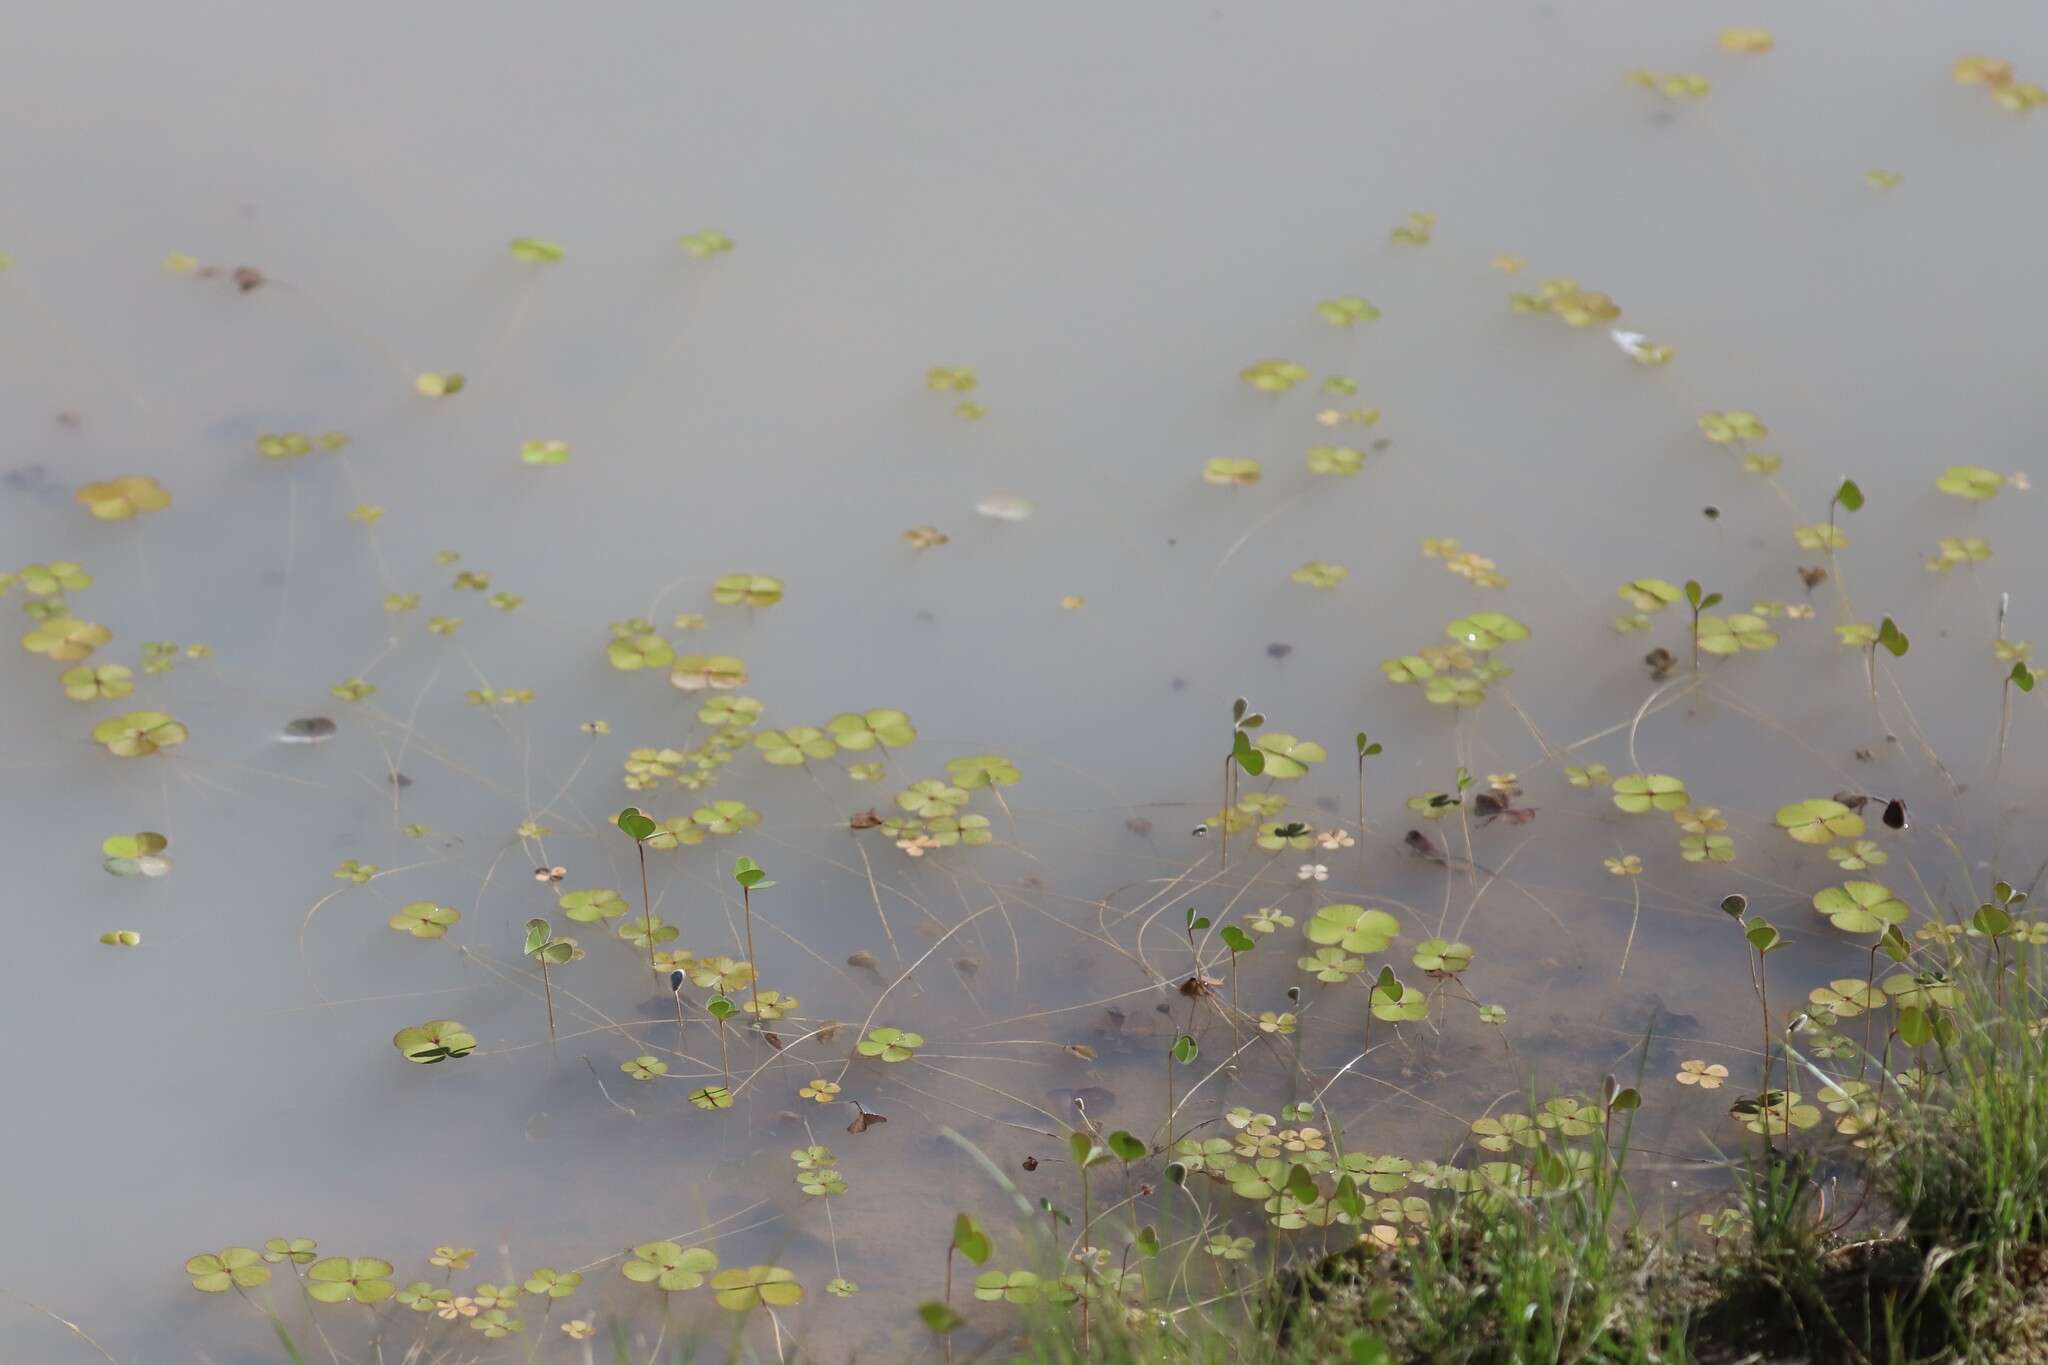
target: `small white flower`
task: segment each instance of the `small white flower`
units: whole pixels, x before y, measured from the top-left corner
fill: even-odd
[[[1318,837],[1318,843],[1323,849],[1333,851],[1354,846],[1355,841],[1348,831],[1341,829],[1322,832]]]
[[[1320,882],[1328,880],[1328,870],[1325,865],[1304,863],[1298,870],[1298,878],[1302,880],[1312,880]]]

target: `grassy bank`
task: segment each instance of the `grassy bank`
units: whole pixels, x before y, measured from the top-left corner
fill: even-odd
[[[1395,1231],[1371,1218],[1391,1210],[1344,1182],[1328,1196],[1351,1225],[1325,1228],[1338,1249],[1270,1264],[1254,1288],[1205,1294],[1165,1256],[1114,1256],[1065,1278],[1090,1307],[1028,1310],[1022,1335],[955,1358],[1131,1365],[1280,1365],[1332,1361],[1907,1361],[2048,1359],[2048,1013],[2037,985],[2042,950],[2017,939],[2000,904],[1956,935],[1930,934],[1899,964],[1910,986],[1892,988],[1881,1039],[1823,1072],[1801,1046],[1816,1026],[1812,1010],[1795,1011],[1777,1037],[1778,1074],[1818,1087],[1812,1107],[1782,1091],[1748,1097],[1758,1136],[1728,1154],[1729,1204],[1711,1213],[1651,1216],[1637,1196],[1649,1180],[1630,1171],[1634,1089],[1606,1081],[1587,1123],[1535,1127],[1533,1139],[1426,1194],[1427,1214]],[[1837,1131],[1809,1122],[1808,1109],[1826,1106]],[[1178,1304],[1154,1295],[1161,1282],[1181,1288]],[[1168,1165],[1166,1182],[1206,1179]],[[1213,1234],[1206,1219],[1191,1246]],[[1089,1241],[1117,1243],[1100,1228]]]

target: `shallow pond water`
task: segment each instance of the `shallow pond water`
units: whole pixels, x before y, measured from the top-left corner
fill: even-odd
[[[1448,1160],[1472,1119],[1642,1067],[1640,1141],[1676,1216],[1712,1205],[1728,1096],[1756,1083],[1757,1005],[1720,898],[1737,890],[1785,930],[1784,999],[1863,969],[1866,947],[1808,907],[1845,870],[1776,827],[1779,806],[1844,790],[1908,803],[1880,875],[1924,920],[2036,875],[2043,690],[2014,703],[2001,760],[2000,593],[2013,642],[2042,629],[2040,513],[2012,476],[2038,462],[2035,126],[1946,74],[1974,46],[2048,70],[2048,21],[2029,7],[1760,6],[1775,52],[1723,53],[1704,18],[1591,4],[1273,11],[833,9],[794,18],[627,5],[597,25],[519,3],[478,15],[369,4],[335,24],[248,6],[22,14],[0,98],[16,129],[0,298],[0,569],[75,560],[94,582],[65,596],[136,676],[128,699],[68,700],[49,658],[12,653],[0,755],[15,890],[0,1286],[20,1359],[93,1359],[49,1308],[121,1361],[270,1359],[269,1325],[233,1297],[192,1294],[179,1267],[194,1252],[296,1236],[439,1283],[434,1246],[481,1248],[454,1285],[585,1266],[584,1297],[521,1310],[544,1358],[577,1358],[564,1318],[660,1315],[618,1271],[622,1247],[668,1237],[796,1272],[804,1300],[742,1326],[750,1350],[831,1360],[936,1354],[911,1309],[937,1292],[953,1210],[978,1209],[1016,1263],[1007,1199],[970,1144],[1032,1200],[1075,1206],[1064,1135],[1080,1116],[1162,1138],[1170,1045],[1196,1019],[1175,1131],[1326,1092],[1349,1148]],[[728,1024],[730,1110],[693,1108],[691,1090],[727,1081],[696,985],[685,1024],[641,949],[562,917],[561,892],[612,887],[646,913],[620,806],[685,817],[716,799],[746,802],[759,824],[648,857],[653,908],[698,956],[746,955],[736,856],[768,869],[750,910],[762,987],[797,997],[782,1051]],[[744,738],[705,790],[623,785],[630,750],[705,744],[707,699],[759,698],[756,733],[884,707],[908,712],[916,742],[777,767]],[[1330,755],[1298,781],[1243,780],[1350,847],[1267,850],[1213,832],[1235,696]],[[907,853],[848,820],[965,756],[996,754],[1022,778],[970,794],[991,842]],[[1616,585],[1645,576],[1814,609],[1769,620],[1779,644],[1691,666],[1683,603],[1618,634]],[[1475,610],[1527,624],[1481,706],[1435,706],[1380,671]],[[1727,819],[1734,862],[1686,862],[1668,814],[1628,815],[1564,771],[1672,773]],[[1387,908],[1402,934],[1358,981],[1320,985],[1295,965],[1318,904]],[[743,687],[685,692],[607,662],[608,625],[642,615],[679,652],[742,657]],[[1565,275],[1620,302],[1619,325],[1677,349],[1668,367],[1634,365],[1607,331],[1511,310],[1508,296]],[[1516,774],[1520,817],[1423,820],[1407,801]],[[190,738],[149,757],[116,759],[90,731],[131,708],[173,714]],[[1383,960],[1433,995],[1431,1018],[1367,1033],[1367,982]],[[169,509],[101,522],[73,499],[90,482],[146,473],[174,495]],[[1836,556],[1795,544],[1846,475],[1869,497]],[[522,926],[541,914],[589,951],[550,972],[556,1042]],[[395,1031],[460,1019],[477,1049],[445,1065],[408,1065]],[[166,876],[109,877],[103,838],[161,832]],[[1186,999],[1188,907],[1214,920],[1193,947],[1247,1016]],[[1215,930],[1265,907],[1295,918],[1231,971]],[[1891,615],[1913,640],[1903,658],[1841,646],[1832,627]],[[837,1152],[845,1193],[805,1197],[788,1154],[815,1141]],[[1409,954],[1434,935],[1474,950],[1456,984],[1421,978]],[[1621,79],[1633,67],[1709,74],[1711,96],[1672,100]],[[1510,580],[1484,589],[1421,550],[1451,536]],[[783,580],[773,605],[719,605],[713,581],[739,571]],[[421,901],[461,913],[441,939],[391,932],[386,920]],[[854,1054],[864,1024],[923,1035],[904,1064]],[[1766,440],[1712,445],[1700,416],[1759,413]],[[367,1359],[365,1310],[317,1320],[342,1356]],[[2007,477],[1982,504],[1936,491],[1957,464]],[[265,435],[333,431],[347,447],[266,459]],[[1336,443],[1364,453],[1356,476],[1310,475],[1303,452]],[[1990,540],[1994,557],[1930,573],[1942,538]],[[1309,372],[1277,395],[1239,379],[1265,357]],[[1730,1067],[1721,1096],[1674,1084],[1686,1059]],[[1254,486],[1205,483],[1205,460],[1261,460]],[[514,260],[504,242],[530,232],[563,244],[560,262]],[[1315,304],[1356,295],[1381,316],[1332,327]],[[1354,732],[1376,738],[1357,829]],[[1348,571],[1326,592],[1290,579],[1309,560]],[[676,239],[710,230],[736,246],[700,259]],[[976,513],[994,495],[1031,500],[1023,521]],[[525,464],[521,443],[560,440],[566,463]],[[1389,239],[1412,212],[1436,215],[1423,244]],[[953,365],[978,376],[966,397],[926,384]],[[423,397],[424,371],[463,373],[461,393]],[[1255,1014],[1287,1010],[1297,1033],[1259,1036]],[[726,1332],[703,1295],[677,1321]],[[855,1099],[888,1123],[848,1134]],[[488,1345],[449,1324],[435,1350]]]

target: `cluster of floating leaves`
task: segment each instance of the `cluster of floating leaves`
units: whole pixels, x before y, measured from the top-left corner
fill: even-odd
[[[1456,643],[1449,647],[1428,645],[1417,653],[1384,660],[1379,667],[1387,681],[1397,684],[1422,683],[1426,699],[1434,704],[1461,707],[1477,706],[1486,699],[1488,685],[1508,677],[1512,670],[1492,654],[1504,644],[1528,638],[1528,627],[1505,613],[1487,611],[1459,618],[1445,624],[1445,634]]]
[[[1956,83],[1983,87],[1991,99],[2002,108],[2012,112],[2025,113],[2048,103],[2048,90],[2036,82],[2018,80],[2012,64],[2004,59],[1984,56],[1965,56],[1957,60],[1952,67],[1952,75]]]
[[[1461,548],[1456,538],[1424,538],[1422,549],[1423,557],[1440,560],[1446,572],[1466,579],[1478,587],[1490,589],[1506,588],[1509,583],[1508,577],[1499,571],[1495,560]]]

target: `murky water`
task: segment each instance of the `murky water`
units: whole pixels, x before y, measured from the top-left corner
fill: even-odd
[[[1934,491],[1943,467],[2038,465],[2035,126],[1947,80],[1949,60],[1978,46],[2048,70],[2048,20],[2026,6],[1762,6],[1776,52],[1722,54],[1703,17],[1577,5],[1275,11],[840,9],[791,18],[632,6],[593,23],[524,4],[479,14],[370,5],[329,26],[250,7],[18,15],[0,101],[10,120],[0,561],[80,561],[96,582],[69,597],[139,684],[126,702],[66,700],[46,659],[12,654],[0,746],[14,887],[1,1290],[72,1317],[119,1361],[268,1358],[261,1316],[188,1290],[178,1266],[196,1251],[296,1235],[421,1276],[437,1243],[483,1248],[468,1280],[585,1265],[598,1314],[651,1302],[606,1259],[651,1238],[712,1239],[726,1264],[786,1263],[807,1288],[780,1325],[819,1359],[901,1359],[928,1348],[908,1309],[935,1292],[953,1208],[1000,1216],[1006,1196],[942,1128],[978,1144],[1030,1196],[1073,1202],[1057,1138],[1077,1114],[1156,1134],[1190,958],[1182,912],[1293,914],[1239,969],[1238,1002],[1253,1013],[1310,1000],[1293,1039],[1255,1040],[1182,1114],[1305,1097],[1363,1047],[1365,990],[1315,984],[1292,964],[1316,903],[1363,900],[1403,919],[1391,964],[1432,933],[1476,949],[1463,986],[1509,1016],[1492,1030],[1452,990],[1329,1091],[1351,1147],[1443,1157],[1488,1106],[1634,1069],[1654,1019],[1641,1135],[1687,1195],[1702,1132],[1728,1138],[1724,1103],[1668,1084],[1677,1058],[1719,1059],[1754,1084],[1756,1007],[1719,897],[1738,889],[1787,930],[1786,997],[1864,964],[1805,904],[1841,871],[1772,826],[1779,804],[1845,789],[1907,798],[1915,820],[1880,874],[1925,916],[2039,860],[2041,694],[2018,702],[1999,766],[1998,598],[2013,592],[2010,638],[2041,630],[2039,514],[2024,491],[1972,506]],[[651,858],[654,907],[699,955],[742,953],[733,857],[754,856],[778,883],[752,907],[762,981],[842,1030],[783,1052],[729,1028],[732,1110],[706,1114],[684,1097],[722,1074],[701,1012],[678,1040],[673,1004],[635,949],[574,925],[590,956],[555,971],[556,1045],[520,936],[568,888],[640,889],[619,806],[681,816],[712,798],[749,802],[759,827]],[[647,615],[679,649],[743,656],[764,729],[895,706],[920,734],[864,784],[839,759],[780,769],[743,746],[708,791],[623,789],[630,748],[703,743],[703,698],[606,664],[607,622]],[[1189,834],[1217,809],[1231,697],[1332,755],[1284,793],[1319,830],[1354,820],[1353,732],[1379,738],[1357,847],[1270,853]],[[1617,636],[1615,584],[1645,574],[1816,609],[1648,709],[1647,648],[1688,649],[1678,611]],[[912,859],[848,818],[983,752],[1013,759],[1022,782],[971,798],[995,842]],[[1464,715],[1382,681],[1378,665],[1486,608],[1528,623],[1509,681]],[[1685,863],[1664,815],[1625,817],[1563,767],[1675,773],[1729,819],[1735,863]],[[1558,275],[1606,292],[1675,362],[1638,368],[1604,334],[1509,311],[1507,295]],[[1459,768],[1520,775],[1524,825],[1424,825],[1404,804]],[[1793,539],[1847,474],[1869,494],[1833,580],[1808,594]],[[99,719],[147,706],[190,727],[182,747],[120,762],[88,739]],[[1699,435],[1700,413],[1759,412],[1785,465],[1772,486]],[[96,523],[71,500],[83,482],[146,472],[175,494],[169,511]],[[1878,670],[1883,729],[1834,623],[1892,615],[1914,647]],[[395,1029],[459,1018],[480,1047],[453,1065],[407,1066]],[[98,841],[137,829],[170,836],[168,877],[109,878]],[[91,1359],[87,1345],[15,1301],[5,1325],[19,1359]],[[788,1150],[830,1142],[850,1188],[826,1209],[795,1189]],[[1422,538],[1454,536],[1511,578],[1486,592],[1420,555]],[[710,601],[712,579],[735,570],[782,577],[786,600],[754,610]],[[848,1060],[863,1021],[925,1036],[911,1064]],[[1631,66],[1711,75],[1707,99],[1671,102],[1620,80]],[[334,430],[347,450],[266,461],[259,435]],[[1368,450],[1356,478],[1311,478],[1302,452],[1333,440]],[[1264,356],[1299,361],[1314,378],[1275,397],[1236,377]],[[461,910],[438,942],[385,928],[412,901]],[[165,273],[166,253],[267,274],[259,289]],[[975,368],[980,422],[924,383],[939,365]],[[889,1119],[849,1136],[850,1107],[798,1098],[816,1076]],[[1238,1045],[1207,1005],[1188,1084]],[[1990,561],[1928,573],[1941,537],[1990,539]],[[1256,487],[1205,485],[1213,456],[1262,459]],[[512,261],[503,243],[531,232],[564,244],[558,265]],[[1379,321],[1333,329],[1315,302],[1367,296]],[[462,371],[469,388],[437,402],[412,390],[421,371]],[[1288,581],[1311,558],[1349,569],[1328,593]],[[1328,405],[1382,410],[1371,431],[1317,425]],[[144,674],[141,641],[212,647]],[[522,465],[521,441],[570,442],[567,465]],[[678,235],[725,231],[738,249],[694,260]],[[997,492],[1036,503],[1016,524],[974,513]],[[1387,240],[1415,210],[1438,215],[1427,246]],[[281,744],[286,722],[337,721],[325,744]],[[544,1359],[577,1351],[526,1301]],[[1403,845],[1418,823],[1454,855],[1448,868]],[[530,705],[471,706],[478,687],[533,690]],[[644,1052],[671,1070],[641,1085],[619,1067]],[[334,877],[345,858],[383,869],[360,887]]]

